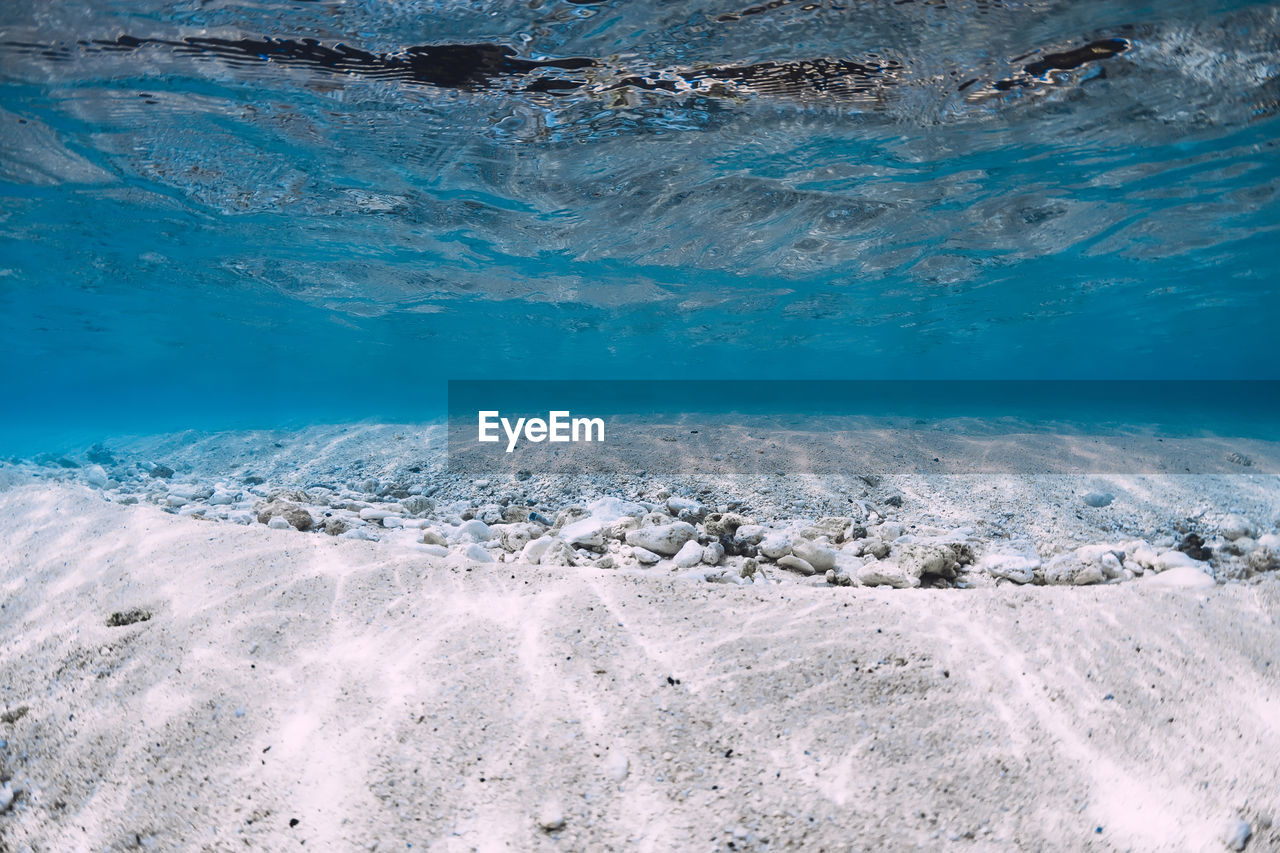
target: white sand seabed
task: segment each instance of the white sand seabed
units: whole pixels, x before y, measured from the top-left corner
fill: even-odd
[[[723,586],[597,569],[490,564],[455,568],[405,547],[180,518],[148,505],[121,506],[80,485],[33,484],[0,491],[0,771],[17,797],[0,819],[0,850],[255,849],[497,850],[1057,849],[1219,850],[1227,822],[1243,818],[1252,828],[1249,850],[1279,849],[1280,755],[1280,580],[1273,576],[1201,589],[1164,588],[1142,581],[1093,587],[1015,587],[962,590]],[[148,621],[109,628],[110,613],[150,610]]]

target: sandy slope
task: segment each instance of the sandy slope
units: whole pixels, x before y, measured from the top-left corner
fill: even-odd
[[[0,821],[0,849],[325,849],[762,849],[1223,849],[1221,827],[1238,815],[1253,825],[1252,851],[1280,848],[1280,788],[1275,783],[1280,743],[1280,578],[1192,591],[1139,582],[1103,587],[912,591],[707,585],[593,570],[493,565],[453,571],[391,546],[179,518],[146,506],[117,506],[78,486],[25,486],[0,493],[0,720],[0,776],[21,792]],[[111,612],[149,608],[150,621],[108,628]]]

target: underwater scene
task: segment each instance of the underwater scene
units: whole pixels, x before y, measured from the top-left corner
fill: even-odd
[[[0,13],[0,851],[311,849],[330,850],[1280,850],[1280,728],[1280,180],[1280,2],[1018,0],[5,0]]]
[[[12,432],[102,426],[124,429],[277,425],[301,419],[424,418],[443,411],[443,380],[468,378],[1275,379],[1276,267],[1280,13],[1274,4],[973,2],[698,4],[549,1],[517,4],[364,2],[7,3],[0,9],[2,317]]]

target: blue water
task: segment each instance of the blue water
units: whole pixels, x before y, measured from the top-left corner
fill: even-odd
[[[1276,379],[1280,307],[1280,3],[794,2],[750,13],[744,2],[217,2],[9,2],[0,6],[0,348],[5,386],[0,444],[78,434],[432,416],[443,411],[444,380],[470,378],[1017,378]],[[505,71],[460,87],[392,73],[408,47],[486,44],[504,46],[523,65],[585,57],[592,66]],[[756,85],[741,71],[821,58],[855,61],[874,70],[856,86],[813,79]],[[206,46],[266,39],[350,46],[373,58],[335,68],[258,50]],[[1117,53],[1077,63],[1072,52],[1091,44],[1121,45]],[[555,95],[529,83],[554,79],[573,85]]]

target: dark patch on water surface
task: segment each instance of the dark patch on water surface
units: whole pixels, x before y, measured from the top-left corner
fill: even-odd
[[[632,89],[729,97],[747,95],[847,101],[874,101],[882,88],[893,85],[908,69],[902,61],[870,54],[859,59],[832,57],[684,67],[641,73],[596,58],[575,56],[538,59],[523,58],[510,46],[492,43],[419,45],[393,53],[373,53],[343,43],[325,44],[314,38],[223,38],[192,36],[179,39],[141,38],[123,34],[114,39],[80,40],[74,48],[14,41],[0,45],[55,60],[69,61],[77,50],[87,53],[125,53],[148,47],[169,48],[176,55],[214,58],[236,68],[272,64],[305,68],[319,72],[461,90],[478,90],[510,82],[516,90],[559,95]],[[1003,91],[1054,82],[1049,76],[1052,71],[1069,71],[1125,52],[1131,44],[1123,38],[1105,38],[1061,52],[1027,54],[1014,61],[1040,56],[1012,77],[990,81],[990,90]],[[962,92],[978,81],[970,78],[957,86]]]
[[[996,81],[993,85],[996,90],[1005,91],[1015,88],[1030,86],[1050,72],[1073,70],[1091,62],[1113,57],[1129,49],[1129,41],[1118,38],[1096,40],[1071,51],[1047,54],[1041,59],[1023,66],[1023,76]]]

